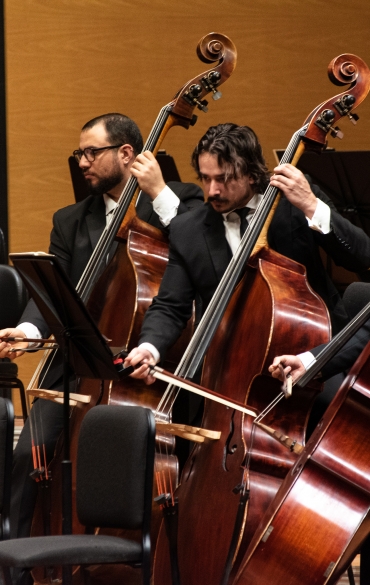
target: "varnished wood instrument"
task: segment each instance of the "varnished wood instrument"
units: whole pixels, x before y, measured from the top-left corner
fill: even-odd
[[[278,585],[334,585],[353,560],[370,531],[370,369],[370,344],[368,344],[348,375],[307,444],[304,450],[288,474],[259,524],[241,563],[232,585],[264,585],[269,582]]]
[[[279,384],[265,375],[274,355],[294,346],[297,353],[328,339],[328,314],[322,302],[306,285],[304,267],[270,250],[267,244],[267,232],[278,198],[277,188],[268,187],[263,199],[206,312],[177,371],[178,376],[191,377],[207,352],[201,384],[261,411],[279,391]],[[182,475],[181,483],[175,494],[178,500],[178,523],[177,546],[179,581],[188,585],[200,585],[205,582],[226,583],[232,566],[246,546],[257,525],[261,513],[265,510],[296,457],[259,429],[253,428],[249,420],[238,413],[206,402],[202,426],[222,432],[220,441],[195,446]],[[281,162],[296,163],[304,148],[325,148],[327,132],[339,133],[333,124],[362,102],[370,88],[369,70],[364,62],[355,55],[338,56],[329,66],[330,76],[338,84],[351,86],[348,90],[319,105],[308,117],[303,127],[295,133]],[[271,413],[268,424],[289,436],[292,430],[304,443],[304,430],[310,404],[319,388],[315,388],[312,393],[301,393]],[[169,550],[165,530],[162,526],[157,548],[154,575],[155,585],[171,585]],[[223,537],[211,541],[211,534],[219,534]]]
[[[139,192],[136,178],[132,177],[128,182],[113,213],[113,217],[109,225],[104,231],[82,276],[77,289],[98,325],[101,332],[109,339],[112,346],[128,349],[135,345],[143,316],[152,298],[156,294],[167,260],[167,239],[160,231],[136,218],[135,203]],[[220,87],[233,72],[236,62],[236,49],[230,38],[218,33],[210,33],[201,39],[196,52],[203,62],[214,64],[212,68],[202,73],[184,85],[171,102],[162,108],[143,149],[156,153],[164,137],[170,128],[177,125],[187,128],[195,122],[194,110],[207,111],[206,95],[210,93],[217,100],[220,96]],[[74,410],[71,420],[71,451],[73,460],[77,447],[77,439],[81,421],[87,409],[100,403],[117,404],[140,404],[155,409],[162,395],[162,387],[149,388],[144,384],[130,379],[120,383],[94,381],[85,379],[80,382],[78,389],[80,393],[92,396],[89,404]],[[171,484],[175,487],[177,480],[177,461],[173,454],[172,436],[165,433],[158,434],[158,452],[156,458],[156,477],[160,476],[163,485]],[[57,510],[59,496],[53,496],[50,532],[57,534],[60,530],[60,519]],[[106,579],[111,583],[115,583],[114,568],[110,568],[108,577],[99,573],[107,568],[94,567],[92,577]],[[159,511],[156,506],[153,516],[152,538],[154,545],[159,524]],[[117,249],[109,265],[105,266],[107,255],[115,238],[118,242]],[[75,515],[73,531],[82,530]],[[128,577],[133,585],[136,578],[134,569]],[[54,484],[58,483],[58,470],[54,469]],[[117,582],[122,580],[121,568],[118,569]],[[36,524],[43,525],[39,518]],[[49,469],[48,465],[42,465],[44,469]]]

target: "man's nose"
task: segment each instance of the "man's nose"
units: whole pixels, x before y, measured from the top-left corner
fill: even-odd
[[[82,169],[88,168],[91,166],[91,162],[89,162],[84,153],[83,153],[79,162],[79,167]]]
[[[211,196],[217,195],[220,194],[220,184],[219,182],[215,180],[211,180],[209,184],[209,191],[208,195]]]

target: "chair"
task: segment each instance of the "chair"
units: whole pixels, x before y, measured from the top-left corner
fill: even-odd
[[[343,295],[343,302],[346,310],[350,319],[353,319],[370,301],[370,283],[366,282],[352,282],[346,289]]]
[[[6,264],[0,264],[0,329],[8,327],[15,327],[18,322],[27,303],[28,297],[25,285],[15,268]]]
[[[12,399],[12,388],[18,388],[20,391],[20,396],[23,419],[24,423],[28,416],[27,409],[24,386],[22,382],[18,377],[18,368],[17,364],[6,359],[0,361],[0,397],[6,398],[10,400]]]
[[[7,264],[8,262],[7,245],[6,247],[5,237],[2,229],[0,227],[0,264]]]
[[[6,574],[11,566],[26,569],[27,573],[21,572],[20,581],[36,566],[52,566],[91,565],[113,563],[123,563],[142,568],[142,585],[150,585],[150,526],[152,498],[155,436],[154,417],[150,409],[136,406],[102,406],[93,407],[84,417],[78,441],[76,493],[77,516],[90,534],[36,537],[10,540],[0,543],[0,561],[6,584],[8,585]],[[92,527],[102,527],[122,529],[135,532],[141,528],[141,542],[118,537],[92,534]],[[68,583],[69,579],[65,577],[63,585]]]
[[[14,409],[11,401],[6,398],[0,398],[0,513],[1,517],[0,528],[0,539],[5,540],[9,539],[10,535],[9,517],[10,499],[10,479],[12,471],[12,459],[14,431]]]
[[[7,265],[8,259],[5,240],[3,232],[0,227],[0,329],[16,326],[28,301],[28,296],[26,288],[20,276],[14,267]],[[9,360],[0,360],[0,396],[12,399],[11,388],[20,388],[23,415],[24,421],[27,415],[25,404],[25,396],[23,386],[17,377],[17,367],[7,363]]]

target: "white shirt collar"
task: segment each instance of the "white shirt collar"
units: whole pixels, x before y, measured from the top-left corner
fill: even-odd
[[[263,194],[255,194],[249,201],[249,202],[244,206],[249,208],[251,212],[251,213],[255,211],[259,204],[263,196]],[[224,221],[228,221],[231,214],[234,213],[234,210],[229,212],[222,214]],[[239,219],[239,218],[235,213],[235,217],[234,219],[234,215],[230,217],[231,222],[232,221],[237,218]]]
[[[107,215],[112,211],[114,210],[117,205],[117,202],[110,197],[110,196],[105,193],[104,192],[103,196],[105,204],[106,214]]]

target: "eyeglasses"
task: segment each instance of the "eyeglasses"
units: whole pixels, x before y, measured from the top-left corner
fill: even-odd
[[[118,148],[122,146],[124,144],[120,144],[118,145],[101,147],[99,148],[86,148],[82,150],[78,149],[78,150],[73,151],[73,155],[76,159],[78,163],[84,155],[88,162],[93,162],[95,159],[95,153],[99,151]]]

